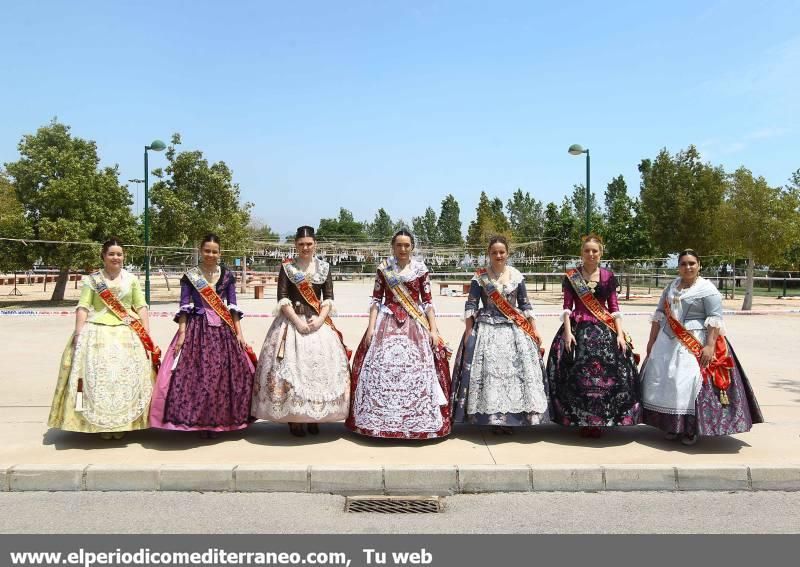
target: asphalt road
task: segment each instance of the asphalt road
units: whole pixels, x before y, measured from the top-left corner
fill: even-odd
[[[31,492],[0,494],[0,533],[383,533],[800,533],[800,492],[714,492],[558,493],[460,495],[446,498],[443,512],[434,514],[399,515],[344,513],[344,497],[330,495],[249,493],[196,493]]]

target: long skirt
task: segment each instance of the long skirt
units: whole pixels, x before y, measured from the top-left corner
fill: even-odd
[[[148,413],[154,378],[151,363],[139,338],[131,328],[125,325],[114,326],[86,323],[74,349],[71,338],[62,354],[60,370],[48,420],[49,427],[71,431],[92,433],[105,432],[121,432],[148,428]],[[82,382],[83,411],[75,411],[79,378]]]
[[[505,426],[527,426],[550,422],[547,390],[543,375],[543,364],[537,347],[531,337],[512,323],[493,324],[477,322],[468,337],[462,339],[457,355],[454,369],[453,402],[453,422]]]
[[[573,347],[574,356],[567,356],[564,346],[562,325],[553,340],[546,369],[554,421],[565,426],[625,426],[638,424],[641,419],[641,401],[638,370],[632,352],[628,349],[623,353],[618,347],[615,334],[605,324],[585,321],[572,325],[576,343]]]
[[[269,329],[259,357],[252,400],[252,413],[256,417],[282,423],[316,423],[342,421],[347,417],[350,401],[350,370],[346,352],[339,338],[330,326],[324,325],[314,333],[304,335],[298,332],[285,316],[279,315]],[[283,351],[278,358],[282,343]]]
[[[664,376],[672,361],[673,370],[677,369],[674,363],[679,354],[687,354],[683,358],[691,358],[690,363],[697,365],[696,359],[676,339],[672,339],[662,332],[659,336],[642,371],[642,384],[645,402],[643,422],[666,432],[705,436],[719,436],[740,433],[749,431],[754,423],[763,423],[763,416],[750,383],[730,343],[726,340],[729,352],[734,361],[731,384],[726,392],[729,403],[723,406],[720,400],[720,391],[712,383],[701,380],[694,403],[693,414],[678,414],[647,408],[647,398],[648,388],[654,376]],[[703,344],[705,341],[705,331],[695,331],[694,333]]]
[[[451,427],[449,399],[450,387],[450,375],[447,357],[441,349],[432,350],[429,336],[420,324],[410,318],[400,324],[393,315],[380,312],[371,344],[367,347],[365,334],[356,352],[353,364],[353,379],[351,389],[351,409],[346,424],[352,431],[372,437],[421,439],[442,437],[449,434]]]
[[[193,314],[188,317],[185,340],[176,365],[174,346],[178,335],[172,340],[158,374],[151,410],[150,422],[152,427],[190,431],[194,430],[227,431],[245,428],[249,423],[254,371],[254,367],[230,328],[226,325],[214,326],[209,324],[205,314]]]

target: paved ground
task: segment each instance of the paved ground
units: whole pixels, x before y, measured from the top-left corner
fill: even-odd
[[[0,389],[0,465],[25,464],[153,463],[318,464],[612,464],[800,464],[800,376],[793,355],[800,336],[800,317],[796,313],[727,317],[730,339],[747,371],[768,422],[755,427],[752,432],[727,438],[704,439],[691,449],[663,440],[658,432],[645,426],[619,429],[598,440],[580,440],[575,431],[549,426],[525,429],[510,437],[495,437],[476,427],[458,427],[449,439],[430,442],[371,440],[346,432],[341,424],[324,427],[321,435],[300,440],[289,436],[286,427],[261,422],[245,432],[229,434],[213,441],[200,440],[195,434],[152,430],[134,433],[120,442],[106,442],[89,435],[48,430],[45,424],[61,352],[73,325],[71,316],[0,317],[0,340],[5,354]],[[243,320],[247,339],[259,350],[269,324],[274,299],[254,300],[251,295],[238,303],[253,315]],[[439,326],[446,339],[456,347],[464,326],[456,315],[463,309],[464,298],[436,297],[436,304],[442,316]],[[369,284],[341,283],[336,286],[338,310],[346,314],[363,314],[371,288]],[[540,314],[539,327],[548,344],[560,324],[555,315],[560,311],[559,298],[549,291],[534,298]],[[350,347],[356,347],[367,321],[364,317],[339,317],[337,323]],[[640,350],[644,348],[649,328],[647,317],[631,314],[625,323]],[[154,317],[153,336],[163,348],[167,346],[176,327],[168,317]],[[622,305],[630,313],[652,312],[656,296]],[[800,304],[770,300],[756,308],[796,310]],[[175,310],[174,301],[154,304],[155,313]],[[725,303],[727,309],[738,309],[739,300]]]
[[[800,533],[800,493],[772,492],[742,493],[566,493],[463,495],[445,498],[443,513],[410,515],[358,514],[344,512],[344,497],[328,495],[273,494],[127,493],[28,493],[0,493],[0,507],[3,511],[0,533],[369,533],[590,533]]]

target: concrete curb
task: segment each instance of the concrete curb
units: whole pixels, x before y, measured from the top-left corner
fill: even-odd
[[[443,495],[506,492],[581,491],[590,492],[613,491],[800,491],[800,465],[568,465],[376,465],[354,466],[264,464],[260,465],[213,464],[209,465],[64,465],[0,465],[0,492],[45,491],[175,491],[323,493],[345,495]]]

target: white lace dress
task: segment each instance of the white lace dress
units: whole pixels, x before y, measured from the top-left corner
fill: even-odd
[[[519,426],[534,425],[549,422],[548,400],[538,346],[524,331],[501,313],[476,278],[473,278],[463,318],[473,317],[475,321],[470,336],[463,338],[457,355],[454,371],[453,421],[485,425]],[[510,266],[509,283],[496,285],[507,301],[516,307],[527,318],[533,317],[533,310],[528,298],[523,275],[517,270]]]
[[[353,365],[353,406],[346,425],[357,433],[374,437],[420,439],[442,437],[450,433],[449,389],[450,385],[449,363],[442,349],[432,349],[427,331],[406,312],[379,270],[376,277],[372,303],[380,306],[372,341],[368,347],[363,339],[355,355]],[[399,275],[411,296],[423,312],[433,309],[428,272],[424,263],[413,259],[411,264]],[[399,273],[396,263],[390,258],[390,266]]]
[[[294,326],[280,311],[282,306],[291,304],[300,317],[310,316],[312,312],[291,283],[284,268],[279,275],[277,316],[268,332],[259,358],[253,395],[252,412],[255,417],[282,423],[317,423],[339,421],[347,418],[350,401],[350,374],[347,356],[339,338],[331,327],[325,324],[315,332],[305,335],[298,332]],[[321,304],[333,306],[333,287],[329,264],[316,258],[314,271],[307,275],[316,293],[324,298]]]

